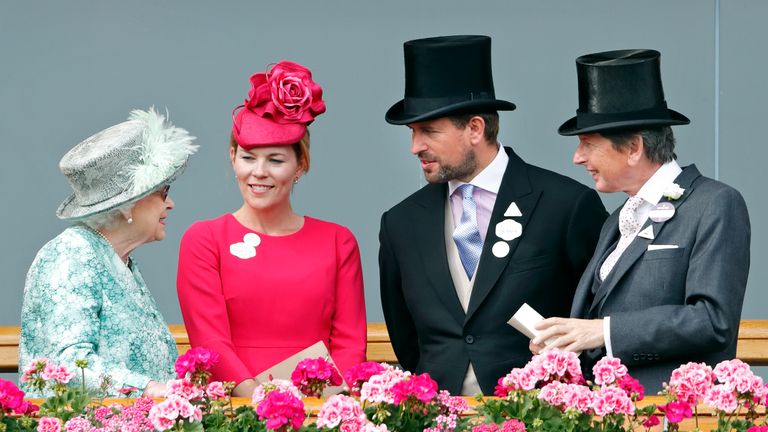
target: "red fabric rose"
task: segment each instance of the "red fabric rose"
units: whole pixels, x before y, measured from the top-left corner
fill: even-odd
[[[315,117],[325,112],[326,108],[322,96],[322,88],[312,80],[311,71],[302,65],[288,61],[280,61],[270,71],[254,74],[251,78],[252,87],[245,102],[245,108],[262,117],[267,117],[280,124],[295,123],[307,124],[313,121]]]

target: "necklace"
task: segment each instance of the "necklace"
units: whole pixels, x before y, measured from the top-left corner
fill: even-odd
[[[100,237],[117,253],[116,249],[110,240],[102,233],[99,230],[89,227],[88,228]],[[122,260],[122,257],[121,260],[126,265],[130,265],[130,261],[131,259],[129,255],[126,260]]]

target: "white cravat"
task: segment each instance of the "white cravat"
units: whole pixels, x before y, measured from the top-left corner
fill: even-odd
[[[614,250],[605,260],[600,269],[600,279],[604,281],[615,265],[623,253],[635,237],[641,227],[639,222],[636,217],[637,210],[644,201],[644,199],[636,195],[629,198],[622,208],[619,215],[619,230],[621,234],[620,240]]]

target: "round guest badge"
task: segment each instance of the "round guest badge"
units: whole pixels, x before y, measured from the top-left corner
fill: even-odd
[[[660,202],[650,210],[649,214],[649,218],[654,222],[663,222],[668,220],[674,216],[675,212],[675,208],[673,204],[669,202]]]
[[[248,233],[244,235],[244,237],[243,242],[247,245],[252,247],[256,247],[260,245],[261,240],[259,236],[257,234],[253,233]]]
[[[506,219],[496,225],[495,230],[496,235],[503,240],[510,241],[517,238],[521,235],[522,231],[522,225],[519,223],[511,219]]]
[[[492,250],[494,256],[498,258],[502,258],[508,255],[510,248],[508,244],[506,242],[502,241],[498,241],[493,245]]]

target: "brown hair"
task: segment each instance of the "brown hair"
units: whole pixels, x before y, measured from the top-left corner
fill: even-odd
[[[309,171],[310,165],[310,154],[309,150],[310,146],[310,136],[308,128],[303,137],[298,142],[291,144],[291,146],[296,156],[298,163],[303,169],[305,173]],[[230,149],[236,151],[238,146],[239,146],[232,133],[230,136]]]
[[[484,137],[488,143],[492,144],[496,143],[499,129],[499,117],[498,112],[493,112],[470,114],[460,114],[450,115],[447,117],[457,128],[461,129],[465,128],[471,119],[476,116],[480,117],[485,121]]]

